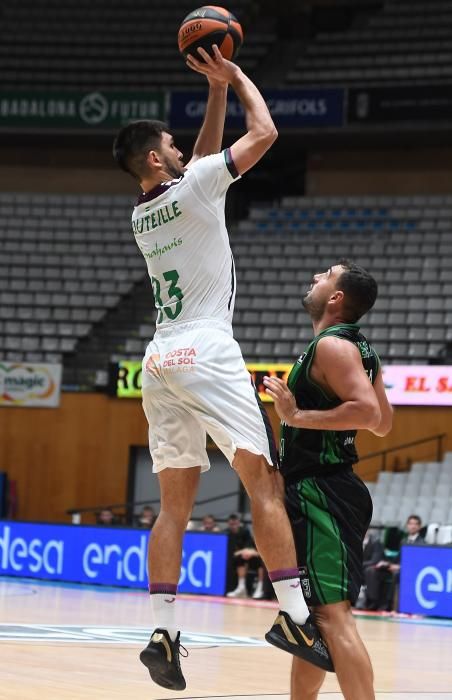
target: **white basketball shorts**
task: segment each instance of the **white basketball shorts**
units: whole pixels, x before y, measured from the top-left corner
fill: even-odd
[[[145,354],[142,367],[142,386],[143,406],[149,425],[149,445],[153,463],[153,471],[158,472],[168,467],[177,468],[200,466],[202,471],[208,470],[210,465],[206,449],[207,432],[232,465],[236,449],[241,448],[256,454],[262,454],[270,465],[277,465],[277,455],[270,424],[245,365],[238,343],[233,339],[231,325],[215,320],[207,320],[175,324],[168,328],[158,329]]]

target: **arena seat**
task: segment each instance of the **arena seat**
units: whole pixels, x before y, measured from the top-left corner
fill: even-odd
[[[443,195],[400,197],[284,197],[280,203],[251,206],[248,218],[231,227],[231,244],[234,252],[238,282],[234,326],[247,360],[292,362],[304,349],[312,336],[310,321],[301,304],[301,296],[316,271],[325,269],[342,257],[348,257],[370,269],[380,285],[379,299],[361,326],[385,362],[419,364],[438,361],[452,324],[450,305],[452,258],[447,252],[452,245],[452,231],[438,225],[452,219],[452,197]],[[131,198],[111,195],[57,195],[17,193],[2,193],[0,200],[0,238],[3,253],[0,262],[0,351],[5,360],[58,360],[71,356],[77,364],[81,348],[88,347],[92,372],[104,368],[109,355],[138,359],[155,317],[146,267],[130,231]],[[106,232],[100,223],[108,213],[114,224]],[[34,224],[26,224],[32,215]]]
[[[0,81],[4,88],[40,90],[83,90],[116,89],[125,91],[194,86],[201,85],[202,77],[186,68],[177,48],[177,30],[184,16],[194,9],[192,0],[159,3],[155,0],[136,0],[133,5],[109,0],[82,0],[65,2],[25,0],[23,2],[2,3],[0,29]],[[246,71],[253,72],[267,55],[276,40],[273,18],[258,19],[252,0],[235,0],[228,8],[240,19],[251,15],[253,19],[238,61]]]
[[[452,525],[443,525],[439,527],[437,535],[436,544],[441,545],[447,545],[452,543]]]
[[[0,238],[3,250],[0,262],[0,351],[5,360],[61,361],[64,354],[74,353],[78,341],[89,334],[93,324],[99,322],[108,311],[117,305],[122,296],[127,295],[144,273],[129,226],[131,199],[126,197],[75,195],[57,195],[14,193],[2,193],[0,200]],[[108,211],[113,224],[107,232],[101,223]],[[27,217],[33,217],[32,225]]]
[[[416,514],[420,516],[424,524],[435,523],[439,525],[447,525],[452,524],[452,509],[450,505],[450,495],[452,491],[452,465],[445,456],[443,462],[418,462],[412,464],[410,471],[406,472],[379,472],[372,494],[374,505],[374,512],[372,522],[376,524],[391,525],[396,524],[401,527],[405,524],[407,517],[411,514]]]
[[[447,331],[452,268],[451,256],[439,253],[452,243],[452,231],[441,228],[439,224],[452,216],[452,197],[444,196],[380,197],[285,197],[278,205],[266,207],[260,204],[251,207],[249,217],[238,224],[232,235],[238,279],[238,306],[241,311],[247,301],[242,296],[250,290],[241,288],[242,280],[255,280],[260,293],[258,298],[250,296],[247,306],[262,311],[275,303],[274,288],[279,285],[284,302],[279,302],[290,314],[298,310],[296,321],[280,317],[274,320],[282,333],[289,323],[290,333],[309,340],[309,318],[302,312],[300,300],[303,288],[308,284],[314,272],[342,257],[348,257],[369,268],[380,284],[380,294],[375,306],[363,323],[363,329],[375,343],[382,359],[395,363],[422,364],[436,359],[444,346]],[[282,351],[275,359],[288,362],[292,359]],[[235,323],[237,330],[243,321],[239,316]],[[257,352],[249,358],[258,361]],[[278,346],[279,351],[285,350],[286,346]],[[261,335],[256,327],[256,339]]]
[[[402,1],[398,0],[387,0],[371,13],[367,10],[350,29],[336,32],[319,32],[307,45],[287,75],[287,83],[293,85],[365,85],[369,86],[428,83],[434,80],[436,84],[449,83],[452,77],[452,7],[449,0],[437,0],[430,2],[423,0]]]

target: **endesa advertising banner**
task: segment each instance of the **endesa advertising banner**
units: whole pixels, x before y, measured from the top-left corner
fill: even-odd
[[[452,406],[452,366],[392,365],[383,367],[383,377],[388,399],[392,405]]]
[[[3,521],[0,524],[0,575],[27,577],[60,581],[140,588],[146,588],[148,583],[147,566],[147,548],[149,533],[141,530],[111,527],[107,528],[76,525],[52,525]],[[217,595],[223,595],[225,590],[228,537],[224,534],[212,534],[189,532],[184,537],[182,566],[179,587],[179,592]]]
[[[282,128],[297,128],[339,127],[343,125],[344,115],[344,89],[292,89],[290,90],[275,90],[263,91],[264,98],[277,127]],[[199,127],[202,123],[205,114],[207,98],[207,91],[173,91],[171,95],[171,101],[169,122],[172,129],[179,128],[190,129]],[[230,91],[228,97],[226,120],[225,124],[226,128],[244,128],[245,124],[243,109],[237,97]]]
[[[401,559],[399,608],[402,613],[420,614],[438,617],[452,618],[452,547],[403,545]]]

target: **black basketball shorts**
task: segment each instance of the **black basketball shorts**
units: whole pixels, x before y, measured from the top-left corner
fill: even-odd
[[[316,476],[304,478],[297,482],[286,484],[286,506],[293,530],[303,591],[308,606],[317,606],[349,600],[353,606],[357,599],[363,579],[362,563],[363,559],[363,540],[372,516],[372,501],[367,487],[349,466],[339,472],[323,477]]]

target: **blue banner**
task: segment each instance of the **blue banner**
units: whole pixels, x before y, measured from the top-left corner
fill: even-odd
[[[312,128],[342,126],[344,118],[344,89],[294,89],[262,91],[277,128]],[[175,91],[171,93],[171,101],[169,122],[172,129],[182,128],[187,129],[197,129],[201,124],[206,110],[207,91]],[[226,121],[226,128],[244,128],[245,124],[243,108],[234,93],[230,91],[228,98]]]
[[[0,574],[53,580],[139,588],[147,588],[147,545],[149,535],[147,531],[126,528],[36,524],[2,521],[0,525]],[[182,566],[178,592],[217,595],[223,595],[225,591],[228,537],[223,534],[213,534],[189,532],[184,537]]]
[[[406,545],[402,547],[399,606],[400,612],[433,616],[452,618],[452,547]]]

